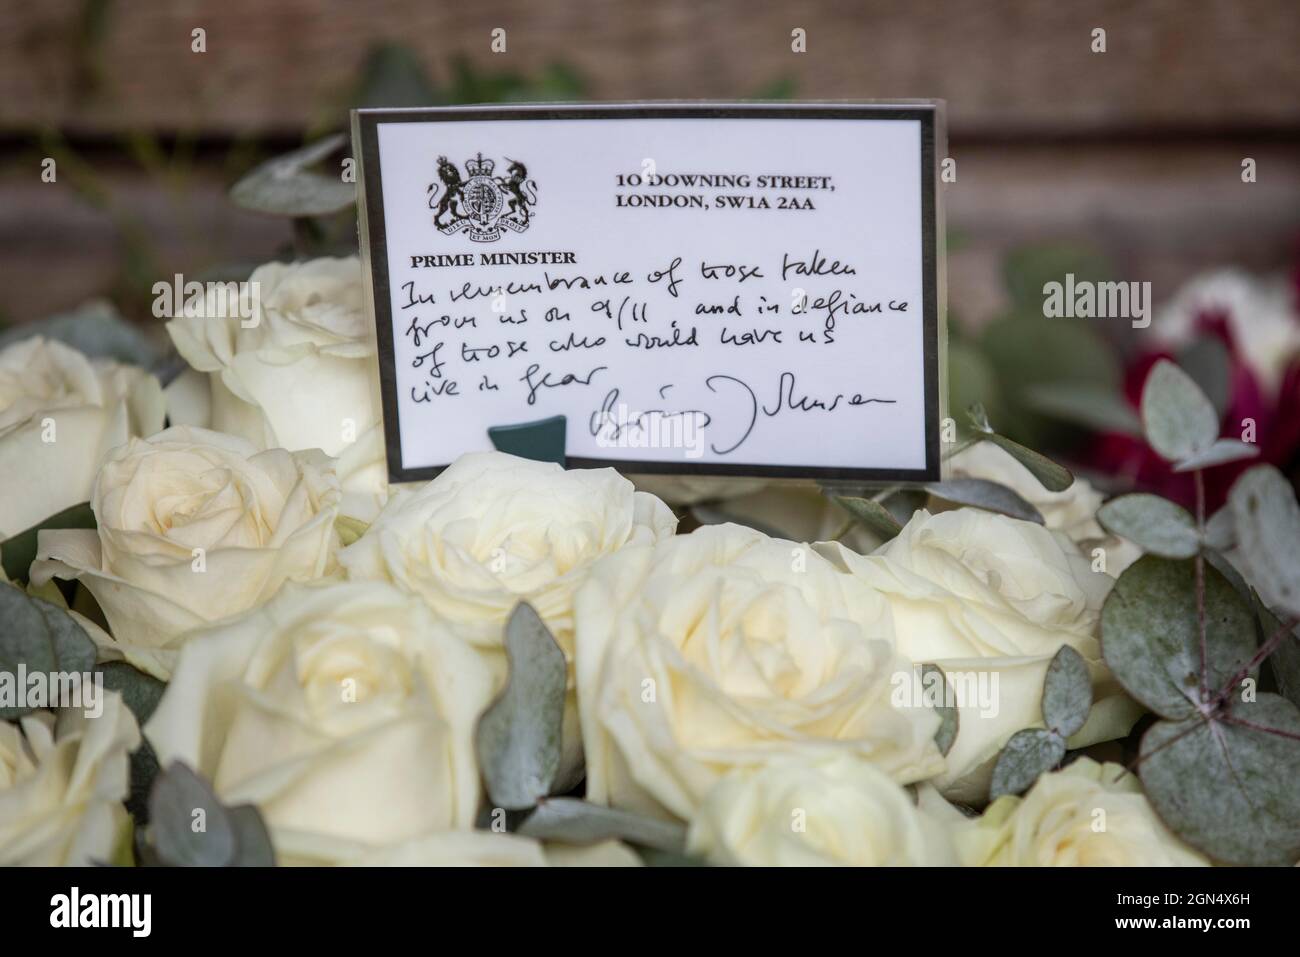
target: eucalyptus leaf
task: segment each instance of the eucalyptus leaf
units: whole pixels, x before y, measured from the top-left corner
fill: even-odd
[[[1246,602],[1250,603],[1253,598],[1253,590],[1233,564],[1225,555],[1220,552],[1211,549],[1206,551],[1202,554],[1206,562],[1220,573]]]
[[[1202,454],[1214,444],[1219,432],[1219,417],[1210,401],[1191,378],[1173,363],[1162,359],[1152,367],[1145,382],[1141,399],[1141,414],[1147,441],[1156,452],[1170,462],[1181,462]]]
[[[30,672],[50,674],[57,670],[56,651],[44,616],[33,599],[17,587],[0,583],[0,619],[5,625],[0,631],[0,674],[9,676],[16,692],[20,665]],[[33,707],[15,705],[0,707],[0,720],[15,719],[31,712]]]
[[[260,812],[254,805],[245,804],[229,807],[228,813],[234,829],[236,840],[236,851],[229,866],[242,867],[270,867],[275,865],[275,853],[269,832]]]
[[[119,693],[124,703],[142,727],[149,721],[167,687],[165,683],[124,661],[111,661],[101,664],[97,670],[103,675],[105,689]]]
[[[929,703],[940,717],[941,723],[933,738],[941,754],[947,755],[956,739],[959,729],[959,709],[954,705],[947,703],[956,699],[950,693],[950,688],[945,673],[934,663],[921,664],[924,686],[928,688],[931,681],[937,682],[945,691],[942,700]]]
[[[562,750],[561,734],[567,675],[565,656],[536,611],[524,601],[513,609],[505,627],[505,645],[509,666],[506,685],[478,721],[475,745],[490,799],[495,806],[507,809],[529,808],[549,794],[560,766]]]
[[[914,516],[917,511],[925,508],[928,501],[928,494],[921,488],[899,488],[887,496],[882,503],[898,524],[905,526]]]
[[[126,321],[112,304],[104,300],[91,300],[70,311],[32,322],[25,322],[0,331],[0,351],[19,341],[37,335],[64,343],[93,358],[106,358],[148,369],[163,357],[164,347],[144,333],[140,327]]]
[[[1173,472],[1185,472],[1208,468],[1232,462],[1259,457],[1259,446],[1228,438],[1218,438],[1209,448],[1176,463]]]
[[[1235,702],[1223,720],[1205,720],[1199,715],[1177,722],[1159,721],[1143,735],[1139,771],[1148,799],[1165,824],[1178,836],[1220,863],[1257,866],[1295,864],[1300,857],[1300,765],[1300,713],[1294,704],[1276,695],[1260,694],[1255,702]]]
[[[39,672],[51,677],[57,674],[87,674],[93,669],[96,656],[95,646],[82,627],[63,609],[31,595],[14,586],[0,583],[0,622],[4,623],[0,636],[0,672],[13,675],[16,682],[20,664],[29,674]],[[32,707],[15,705],[11,707],[0,707],[0,720],[19,717],[31,711]],[[59,703],[52,701],[46,706],[53,707]]]
[[[1056,767],[1065,755],[1066,747],[1064,739],[1050,730],[1044,729],[1025,729],[1014,734],[998,756],[993,770],[989,796],[990,801],[1007,794],[1018,795],[1029,789],[1040,776]]]
[[[0,544],[0,553],[5,575],[12,581],[25,583],[28,579],[30,567],[37,553],[39,531],[47,529],[92,529],[96,527],[96,520],[89,502],[72,506],[43,520],[30,528],[11,537]]]
[[[1047,382],[1028,387],[1025,392],[1026,402],[1037,411],[1069,423],[1100,432],[1118,433],[1133,436],[1142,436],[1142,427],[1138,414],[1113,387],[1089,382]]]
[[[64,609],[39,599],[31,599],[44,620],[57,663],[56,667],[59,672],[87,674],[94,668],[97,652],[95,645],[78,622]]]
[[[1076,650],[1068,645],[1063,645],[1050,662],[1045,677],[1042,704],[1042,715],[1047,728],[1053,730],[1063,739],[1067,739],[1081,729],[1087,720],[1092,703],[1091,679],[1086,662]]]
[[[1207,520],[1204,535],[1205,545],[1212,549],[1224,551],[1234,548],[1236,544],[1235,527],[1231,507],[1225,506],[1215,513]]]
[[[958,505],[974,507],[1042,525],[1044,520],[1040,512],[1012,489],[999,483],[983,479],[969,478],[956,478],[925,484],[925,489],[933,496]]]
[[[984,438],[1006,451],[1031,473],[1046,490],[1054,492],[1066,491],[1074,482],[1073,474],[1069,470],[1046,457],[998,433],[991,433]]]
[[[156,779],[160,770],[158,758],[151,744],[143,735],[140,745],[129,755],[129,789],[125,805],[137,828],[144,828],[149,822],[149,800]]]
[[[901,531],[902,526],[884,504],[865,498],[845,496],[833,496],[835,503],[849,514],[856,522],[882,541],[889,541]]]
[[[1264,465],[1253,468],[1240,477],[1229,492],[1229,505],[1231,509],[1240,559],[1246,575],[1269,606],[1291,615],[1300,616],[1300,507],[1287,479],[1273,466]]]
[[[1101,635],[1103,657],[1119,683],[1133,698],[1163,717],[1178,720],[1197,713],[1205,691],[1212,695],[1248,663],[1256,651],[1253,613],[1246,601],[1212,565],[1205,565],[1206,673],[1204,682],[1201,673],[1201,645],[1197,619],[1194,563],[1145,555],[1122,573],[1102,608]]]
[[[1098,512],[1097,520],[1108,531],[1130,540],[1148,553],[1168,558],[1190,558],[1200,550],[1200,538],[1194,517],[1180,506],[1159,496],[1145,493],[1135,493],[1118,497],[1104,504]]]
[[[593,804],[574,798],[552,798],[541,802],[520,827],[518,833],[541,840],[551,840],[583,845],[614,839],[675,854],[683,853],[685,842],[685,827],[621,810]]]
[[[346,141],[344,134],[334,134],[261,164],[235,184],[230,191],[231,200],[240,207],[262,213],[295,217],[308,217],[328,215],[342,211],[355,203],[356,184],[343,182],[340,174],[324,175],[308,169],[342,147]]]
[[[207,783],[184,764],[175,762],[157,776],[149,802],[152,844],[161,862],[170,866],[226,866],[235,860],[237,849],[235,822]]]

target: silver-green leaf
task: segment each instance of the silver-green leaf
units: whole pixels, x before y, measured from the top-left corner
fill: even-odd
[[[1204,543],[1208,548],[1220,551],[1226,551],[1235,547],[1236,543],[1235,525],[1230,506],[1222,507],[1207,520],[1204,535]]]
[[[1074,482],[1073,474],[1069,470],[1041,454],[997,433],[984,435],[985,441],[990,441],[1008,453],[1030,472],[1045,489],[1054,492],[1066,491]]]
[[[341,175],[324,175],[308,169],[343,146],[347,138],[341,134],[335,134],[261,164],[232,187],[230,197],[236,205],[258,212],[293,217],[323,216],[339,212],[355,204],[355,184],[343,182]]]
[[[266,825],[259,811],[254,805],[244,804],[228,808],[228,813],[234,829],[236,841],[236,853],[228,865],[236,867],[269,867],[275,865],[275,855],[272,841]]]
[[[476,749],[490,799],[495,806],[510,810],[529,809],[549,793],[560,766],[562,750],[561,734],[567,675],[565,655],[533,607],[522,601],[513,610],[505,627],[505,645],[509,666],[505,687],[480,718],[476,733]]]
[[[1198,552],[1201,542],[1193,516],[1180,506],[1159,496],[1145,493],[1135,493],[1118,497],[1104,504],[1096,516],[1099,523],[1109,531],[1130,540],[1148,553],[1168,558],[1190,558]]]
[[[1043,517],[1036,508],[1007,486],[989,480],[973,478],[955,478],[928,484],[924,487],[931,495],[954,504],[973,507],[994,512],[1025,521],[1044,524]]]
[[[105,688],[120,693],[123,701],[142,727],[148,722],[166,690],[165,683],[124,661],[109,661],[99,666],[98,671],[102,674]]]
[[[88,673],[93,669],[96,655],[95,646],[78,623],[63,609],[30,595],[15,586],[0,583],[0,673],[8,673],[16,681],[20,664],[29,674]],[[16,705],[0,707],[0,720],[13,719],[28,713],[34,708]]]
[[[177,762],[158,775],[149,801],[150,825],[153,846],[161,862],[171,866],[227,866],[235,859],[238,845],[235,824],[206,781],[185,765]]]
[[[38,320],[14,325],[0,332],[0,351],[16,342],[37,335],[62,342],[93,358],[107,358],[149,369],[163,357],[165,337],[151,337],[138,325],[127,321],[110,302],[103,300],[90,300],[69,311]]]
[[[1300,858],[1300,761],[1300,711],[1290,702],[1273,694],[1259,694],[1255,702],[1236,702],[1223,720],[1205,720],[1199,715],[1177,722],[1160,721],[1143,735],[1139,773],[1150,802],[1165,824],[1181,838],[1220,863],[1257,866],[1295,864]]]
[[[1173,468],[1173,472],[1185,472],[1208,468],[1236,461],[1258,457],[1259,451],[1258,446],[1230,438],[1218,438],[1207,449],[1177,462]]]
[[[835,503],[849,514],[858,524],[883,541],[888,541],[894,538],[903,527],[885,505],[872,499],[849,496],[832,496]]]
[[[993,770],[989,796],[990,801],[1004,795],[1018,795],[1029,789],[1040,776],[1056,767],[1064,756],[1066,749],[1065,740],[1050,730],[1042,729],[1025,729],[1014,734],[999,755]]]
[[[929,702],[941,719],[941,723],[934,736],[935,743],[942,755],[947,755],[956,739],[959,729],[959,708],[949,702],[955,700],[945,674],[937,665],[930,663],[921,664],[924,686],[929,688],[932,681],[943,689],[942,700]]]
[[[682,853],[685,845],[685,828],[679,825],[616,809],[593,804],[574,798],[553,798],[541,802],[519,828],[518,833],[541,840],[551,840],[583,845],[616,839],[670,853]]]
[[[1275,467],[1265,465],[1251,469],[1239,478],[1228,493],[1240,558],[1247,577],[1269,606],[1291,615],[1300,615],[1300,508],[1289,482]]]
[[[1063,645],[1049,664],[1045,678],[1041,710],[1045,725],[1065,739],[1076,733],[1086,722],[1092,703],[1091,680],[1086,662],[1076,650],[1068,645]]]
[[[1178,721],[1196,713],[1207,691],[1211,696],[1250,661],[1256,649],[1252,609],[1221,573],[1208,563],[1204,569],[1207,637],[1204,682],[1202,676],[1200,632],[1197,621],[1194,563],[1144,556],[1122,573],[1102,608],[1101,633],[1103,657],[1119,683],[1132,697],[1161,716]]]
[[[1161,359],[1152,368],[1145,383],[1141,399],[1141,414],[1147,441],[1156,452],[1171,463],[1187,460],[1208,450],[1214,443],[1219,431],[1219,418],[1212,404],[1192,378],[1170,361]]]

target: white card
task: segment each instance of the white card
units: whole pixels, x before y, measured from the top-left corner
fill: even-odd
[[[939,239],[936,227],[935,104],[875,105],[663,105],[467,108],[356,112],[353,149],[360,159],[362,248],[371,288],[390,476],[395,482],[430,478],[465,452],[492,448],[487,429],[564,416],[570,466],[612,465],[623,471],[892,481],[939,478]]]

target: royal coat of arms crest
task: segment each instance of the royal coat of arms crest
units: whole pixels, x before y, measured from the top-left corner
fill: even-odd
[[[466,178],[462,180],[460,170],[444,156],[438,157],[437,170],[440,182],[431,183],[428,188],[429,208],[435,210],[434,224],[444,235],[466,231],[470,240],[477,242],[493,242],[501,237],[503,228],[522,233],[527,229],[537,201],[535,181],[530,179],[523,163],[507,158],[506,175],[493,177],[496,161],[484,158],[481,153],[464,163]]]

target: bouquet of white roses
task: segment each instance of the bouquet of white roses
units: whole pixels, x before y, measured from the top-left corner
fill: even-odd
[[[0,863],[565,865],[650,863],[914,865],[1295,863],[1300,856],[1300,507],[1282,475],[1266,465],[1245,472],[1214,516],[1141,493],[1109,500],[1060,466],[997,433],[978,409],[950,456],[949,479],[924,488],[885,488],[862,497],[801,486],[630,480],[611,470],[572,470],[497,453],[468,454],[423,487],[387,488],[357,259],[262,266],[255,317],[175,315],[167,331],[190,369],[165,391],[151,372],[34,335],[0,351],[0,547],[8,580],[0,595]],[[1154,366],[1141,401],[1148,442],[1180,472],[1254,455],[1251,445],[1220,437],[1220,420],[1192,379],[1168,362]]]

